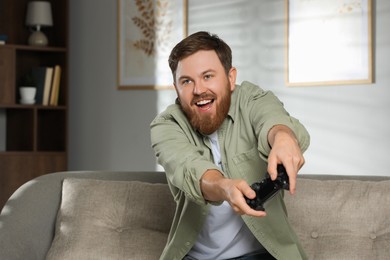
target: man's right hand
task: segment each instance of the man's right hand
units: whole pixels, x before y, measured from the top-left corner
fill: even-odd
[[[207,170],[203,175],[200,181],[200,185],[203,195],[206,200],[214,202],[223,201],[227,201],[231,206],[234,211],[238,214],[243,215],[243,214],[256,217],[263,217],[267,214],[263,211],[257,211],[249,207],[246,202],[245,197],[252,199],[256,197],[255,191],[249,186],[247,182],[241,179],[230,179],[226,178],[217,170]]]

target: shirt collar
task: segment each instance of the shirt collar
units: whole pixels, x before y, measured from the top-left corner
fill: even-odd
[[[236,114],[237,108],[236,110],[238,94],[237,94],[239,86],[240,85],[236,85],[235,88],[232,93],[231,98],[231,102],[230,107],[228,113],[228,115],[232,120],[234,123],[234,119]]]

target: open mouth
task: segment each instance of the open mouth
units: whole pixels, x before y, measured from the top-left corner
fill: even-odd
[[[205,99],[195,102],[195,105],[201,109],[203,110],[207,110],[210,109],[210,108],[214,101],[214,99]]]

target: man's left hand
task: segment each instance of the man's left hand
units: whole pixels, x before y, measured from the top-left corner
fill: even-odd
[[[294,195],[296,188],[296,180],[298,172],[303,165],[305,161],[303,155],[296,137],[294,133],[291,129],[286,126],[282,125],[276,125],[269,131],[268,138],[271,149],[268,159],[268,166],[267,170],[270,175],[272,180],[275,180],[277,176],[277,164],[283,164],[286,170],[289,177],[290,187],[290,193]]]

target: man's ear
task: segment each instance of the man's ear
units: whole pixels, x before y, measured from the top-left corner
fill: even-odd
[[[228,79],[230,84],[230,88],[232,92],[235,88],[236,81],[237,71],[235,67],[232,67],[229,71],[228,75]]]

